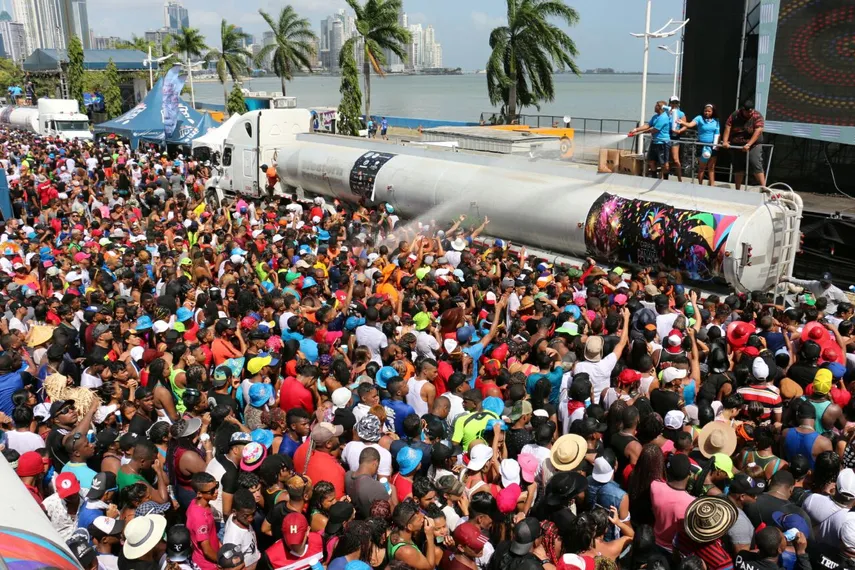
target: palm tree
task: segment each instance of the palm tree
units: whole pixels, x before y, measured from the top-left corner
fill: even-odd
[[[275,20],[268,14],[259,8],[259,13],[267,23],[274,34],[274,43],[264,46],[256,56],[255,63],[258,67],[262,67],[262,63],[272,56],[273,70],[280,79],[283,96],[286,94],[286,81],[292,80],[294,70],[301,67],[312,71],[312,59],[316,54],[313,42],[317,37],[312,30],[309,20],[298,16],[291,5],[286,5],[280,12],[278,20]]]
[[[116,49],[123,49],[138,50],[144,53],[148,54],[149,47],[153,47],[153,43],[148,41],[143,37],[139,37],[135,35],[132,35],[131,40],[126,40],[116,43]]]
[[[402,0],[366,0],[365,4],[361,5],[358,0],[346,0],[356,14],[356,30],[362,40],[364,52],[363,70],[365,90],[365,108],[366,122],[370,116],[370,104],[371,100],[370,77],[372,68],[381,77],[385,75],[381,66],[386,63],[384,50],[389,50],[403,60],[407,60],[407,48],[411,40],[411,33],[398,23],[398,15],[402,10]]]
[[[191,104],[195,109],[195,98],[193,78],[193,72],[190,61],[191,57],[200,57],[202,53],[208,50],[204,37],[197,28],[182,27],[181,31],[175,36],[174,46],[175,50],[185,55],[185,61],[190,80],[191,100]]]
[[[224,104],[228,106],[228,91],[226,83],[230,77],[237,84],[240,80],[241,75],[248,72],[248,61],[252,59],[252,53],[243,46],[250,35],[237,29],[236,25],[228,24],[224,18],[221,24],[221,46],[219,50],[211,49],[208,53],[208,58],[216,63],[216,72],[224,90]]]
[[[166,34],[162,36],[160,45],[153,44],[154,48],[154,57],[160,57],[167,56],[167,58],[157,64],[158,65],[157,78],[163,78],[169,70],[176,65],[180,64],[180,58],[177,53],[176,42],[176,37],[170,34]]]
[[[579,21],[578,13],[562,0],[507,0],[507,25],[495,28],[490,35],[489,42],[492,52],[486,67],[489,99],[493,105],[503,102],[508,116],[512,121],[517,112],[517,106],[538,106],[539,101],[552,101],[554,97],[554,86],[552,76],[556,67],[563,70],[567,68],[578,75],[580,71],[573,60],[578,54],[575,43],[558,25],[552,23],[549,19],[558,19],[570,27]]]

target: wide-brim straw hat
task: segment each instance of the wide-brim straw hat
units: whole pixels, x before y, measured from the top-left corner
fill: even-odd
[[[684,521],[684,529],[689,538],[698,543],[709,543],[725,535],[737,520],[737,512],[735,506],[728,500],[712,496],[698,498],[692,502],[687,509]]]
[[[737,437],[734,429],[724,422],[713,421],[705,425],[698,436],[698,443],[701,453],[708,458],[717,453],[721,453],[730,457],[734,452],[737,444]]]
[[[575,434],[568,434],[562,436],[556,440],[552,447],[550,459],[552,464],[557,471],[569,471],[575,469],[584,459],[587,452],[587,444],[584,438]]]
[[[52,338],[55,327],[47,325],[34,325],[32,328],[27,339],[27,346],[33,348],[50,341]]]

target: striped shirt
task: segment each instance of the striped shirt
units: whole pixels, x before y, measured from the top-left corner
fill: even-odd
[[[682,529],[675,536],[673,542],[674,550],[679,553],[684,557],[695,555],[702,559],[706,566],[707,570],[733,570],[734,567],[732,558],[724,548],[721,539],[717,539],[711,542],[703,543],[694,542]]]
[[[764,409],[762,419],[769,419],[772,414],[781,414],[783,409],[782,406],[782,399],[778,388],[772,384],[759,384],[738,388],[737,393],[743,396],[745,403],[743,410],[743,415],[747,416],[747,412],[748,404],[753,401],[757,401],[761,403]]]

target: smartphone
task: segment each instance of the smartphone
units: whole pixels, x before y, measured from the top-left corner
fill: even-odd
[[[788,542],[790,542],[794,541],[797,537],[799,532],[798,529],[794,528],[790,528],[790,529],[785,530],[784,535]]]

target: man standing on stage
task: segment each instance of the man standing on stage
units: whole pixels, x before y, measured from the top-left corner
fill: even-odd
[[[760,145],[765,124],[763,116],[755,109],[753,100],[748,99],[743,103],[742,108],[733,113],[727,120],[722,143],[723,148],[730,148],[731,144],[740,148],[731,150],[731,158],[735,182],[735,188],[739,191],[746,173],[746,157],[744,153],[748,153],[748,174],[753,172],[759,185],[765,188],[766,182],[762,151]]]

